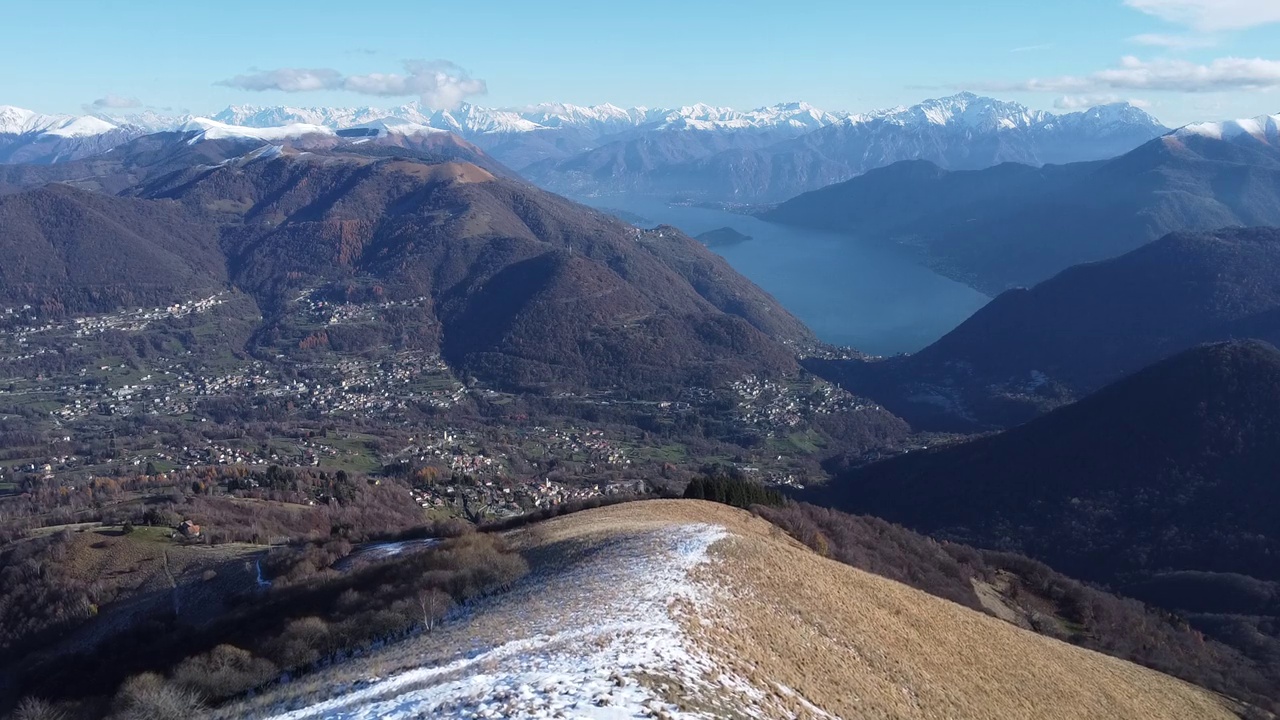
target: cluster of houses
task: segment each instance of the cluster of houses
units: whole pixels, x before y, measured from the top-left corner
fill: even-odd
[[[8,335],[19,344],[25,344],[32,335],[66,331],[72,337],[83,338],[114,330],[123,331],[140,331],[157,321],[181,318],[193,314],[205,313],[226,302],[226,292],[163,307],[122,310],[112,313],[77,317],[65,322],[37,322],[29,316],[31,306],[4,309],[4,317],[18,325]],[[27,319],[34,324],[19,324],[23,319]]]
[[[337,325],[375,320],[379,317],[380,311],[392,308],[424,307],[429,304],[429,297],[423,296],[402,300],[377,303],[364,303],[332,302],[319,299],[320,290],[309,290],[299,294],[297,300],[310,321],[327,325]]]
[[[812,416],[854,411],[877,407],[830,383],[818,380],[805,383],[785,383],[749,375],[731,384],[731,388],[738,396],[738,413],[741,422],[767,434],[783,433],[802,425]]]
[[[606,436],[603,430],[595,429],[582,430],[574,428],[558,429],[550,429],[543,427],[533,427],[529,439],[540,446],[540,451],[545,455],[550,455],[567,460],[578,460],[588,464],[587,470],[596,470],[629,466],[632,462],[625,449],[620,447]]]
[[[132,331],[142,331],[155,321],[181,318],[193,314],[205,313],[226,302],[225,293],[219,293],[208,297],[158,308],[119,311],[112,314],[74,318],[71,322],[74,337],[86,337],[111,330]]]
[[[82,367],[78,374],[82,382],[50,382],[46,385],[10,391],[0,386],[0,398],[8,394],[47,395],[62,405],[51,412],[60,422],[72,422],[97,414],[124,416],[136,413],[165,416],[179,416],[195,412],[201,399],[240,396],[286,398],[299,406],[329,415],[387,418],[389,414],[402,412],[414,403],[444,408],[464,401],[468,389],[454,379],[440,357],[409,352],[380,361],[346,360],[331,364],[309,367],[331,372],[326,380],[283,379],[277,371],[261,361],[253,361],[233,371],[219,374],[201,374],[168,359],[158,358],[151,362],[152,369],[148,374],[119,383],[119,377],[130,377],[132,370],[126,365],[100,367],[96,374]]]
[[[445,428],[437,434],[420,438],[414,438],[410,444],[395,455],[395,460],[412,464],[444,465],[452,473],[474,476],[493,476],[504,472],[507,467],[505,453],[491,453],[481,448],[483,441],[473,432],[456,429]]]

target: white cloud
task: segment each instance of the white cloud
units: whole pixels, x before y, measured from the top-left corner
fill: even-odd
[[[256,72],[251,74],[234,76],[217,84],[255,91],[278,90],[286,92],[304,92],[340,88],[343,79],[341,73],[336,70],[323,68],[314,69],[294,68],[283,68],[273,70]]]
[[[452,109],[468,97],[488,92],[485,81],[473,78],[456,64],[442,60],[429,61],[411,60],[404,62],[405,73],[374,73],[358,75],[344,75],[337,70],[325,68],[316,69],[284,68],[236,76],[217,84],[255,91],[276,90],[287,92],[304,92],[320,90],[343,90],[360,94],[387,97],[418,96],[427,107]]]
[[[1171,50],[1183,50],[1212,47],[1217,44],[1217,39],[1211,36],[1200,35],[1153,34],[1141,34],[1130,37],[1128,41],[1147,46],[1159,47]]]
[[[453,63],[438,61],[408,61],[404,62],[406,75],[388,74],[372,74],[347,77],[343,88],[357,93],[386,96],[418,95],[428,107],[452,108],[468,97],[485,93],[487,89],[485,81],[471,78],[468,73]]]
[[[1145,100],[1137,98],[1127,98],[1113,94],[1087,94],[1083,95],[1064,95],[1054,100],[1054,107],[1063,110],[1082,110],[1104,105],[1126,102],[1135,107],[1146,109],[1150,107],[1151,103]]]
[[[1199,64],[1183,60],[1167,59],[1147,61],[1131,56],[1120,59],[1119,66],[1083,76],[1065,76],[1012,83],[982,83],[969,85],[983,90],[1002,91],[1048,92],[1075,94],[1097,93],[1117,90],[1136,90],[1192,93],[1237,90],[1266,90],[1280,87],[1280,61],[1229,57],[1216,59],[1207,64]]]
[[[1245,29],[1280,22],[1280,3],[1275,0],[1124,0],[1127,6],[1170,22],[1187,26],[1202,32]]]
[[[141,102],[138,98],[116,95],[108,92],[104,97],[96,99],[87,106],[96,109],[112,109],[135,108],[141,106]]]

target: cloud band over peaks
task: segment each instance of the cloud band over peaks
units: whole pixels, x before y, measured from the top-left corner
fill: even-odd
[[[1219,58],[1205,64],[1173,59],[1146,61],[1133,57],[1124,57],[1117,66],[1082,76],[1067,76],[1014,82],[968,83],[969,87],[997,91],[1088,93],[1137,90],[1194,93],[1203,92],[1268,90],[1280,87],[1280,61],[1257,58]]]
[[[385,97],[418,96],[425,106],[440,109],[453,109],[468,97],[487,93],[485,80],[472,78],[469,73],[454,63],[443,60],[411,60],[403,62],[405,73],[377,73],[346,75],[337,70],[329,68],[282,68],[239,75],[216,84],[254,91],[310,92],[325,90],[340,90],[366,95]]]

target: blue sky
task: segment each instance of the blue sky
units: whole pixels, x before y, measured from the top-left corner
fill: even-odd
[[[803,99],[825,108],[864,111],[968,89],[1050,110],[1118,99],[1138,100],[1168,124],[1280,112],[1280,0],[1075,0],[1068,2],[973,0],[967,2],[816,0],[805,2],[696,0],[487,2],[400,0],[289,3],[260,1],[158,2],[151,0],[0,0],[0,102],[48,112],[81,112],[85,108],[136,105],[206,114],[232,103],[315,105],[395,105],[421,96],[438,105],[466,99],[485,105],[516,106],[546,101],[666,106],[703,102],[745,108]]]

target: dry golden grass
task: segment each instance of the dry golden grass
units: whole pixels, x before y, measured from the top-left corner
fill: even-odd
[[[715,586],[715,601],[696,622],[686,621],[686,630],[708,653],[761,689],[773,689],[777,711],[802,717],[819,717],[817,708],[845,718],[1184,718],[1197,720],[1234,717],[1222,703],[1206,691],[1148,669],[1025,631],[996,619],[822,557],[793,541],[768,523],[739,510],[698,501],[653,501],[608,507],[559,518],[528,529],[523,542],[532,544],[591,538],[697,522],[724,526],[731,535],[711,548],[713,562],[696,569],[697,578]],[[817,707],[812,709],[774,684],[792,689]]]
[[[1150,670],[1026,631],[997,619],[817,555],[762,519],[729,507],[701,501],[668,500],[631,503],[581,512],[511,532],[508,539],[525,551],[534,569],[527,582],[436,631],[217,710],[216,718],[260,717],[350,693],[374,677],[391,678],[408,669],[440,667],[473,651],[591,625],[600,616],[628,612],[632,605],[614,574],[633,552],[670,552],[656,539],[685,526],[707,524],[725,528],[727,536],[711,545],[706,563],[693,567],[693,581],[704,589],[704,601],[677,599],[671,609],[689,650],[713,660],[698,685],[669,667],[633,668],[626,683],[639,682],[658,700],[649,713],[655,717],[780,718],[1020,719],[1025,718],[1103,719],[1134,718],[1206,720],[1234,717],[1222,701],[1199,688]],[[544,653],[591,653],[590,643],[609,643],[609,636],[555,639],[581,646],[545,646]],[[511,667],[474,665],[459,673],[499,673]],[[431,680],[437,684],[460,678],[448,675]],[[642,623],[654,619],[639,613],[633,619]]]

